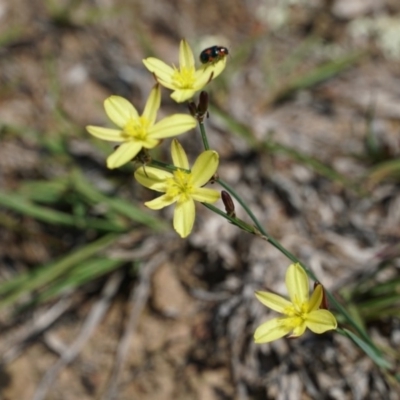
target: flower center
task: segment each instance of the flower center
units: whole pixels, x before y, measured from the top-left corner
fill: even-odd
[[[137,117],[139,118],[131,118],[127,123],[123,129],[123,132],[127,139],[145,140],[147,138],[149,122],[146,118],[142,117]]]
[[[192,89],[194,85],[195,81],[195,71],[194,67],[189,68],[185,67],[181,67],[181,69],[179,70],[175,68],[175,70],[172,76],[172,80],[174,85],[175,85],[181,89]]]
[[[192,177],[191,173],[186,172],[181,170],[178,170],[173,172],[173,178],[169,178],[167,181],[168,190],[167,188],[166,194],[172,198],[178,198],[177,201],[180,202],[184,202],[190,199],[193,191]]]
[[[304,321],[306,319],[309,312],[308,308],[308,303],[306,302],[302,302],[295,301],[292,305],[287,307],[284,311],[283,313],[288,316],[291,317],[295,317],[300,318]]]
[[[296,303],[296,302],[286,308],[282,313],[286,315],[281,318],[280,322],[281,326],[285,327],[289,330],[292,330],[300,326],[307,320],[308,314],[308,310],[307,303]]]

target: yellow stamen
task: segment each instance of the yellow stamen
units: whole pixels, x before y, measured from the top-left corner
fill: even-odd
[[[148,131],[147,133],[149,123],[146,118],[140,117],[138,118],[130,119],[125,126],[123,130],[124,134],[129,138],[133,138],[137,140],[145,140],[147,137]]]
[[[172,77],[173,84],[180,88],[181,89],[192,89],[194,85],[195,81],[195,71],[194,67],[188,68],[183,66],[180,70],[176,69]]]
[[[177,201],[182,202],[189,200],[193,191],[193,182],[192,184],[193,179],[191,174],[181,170],[178,170],[173,173],[174,177],[167,180],[167,184],[168,188],[166,192],[167,196],[173,198],[180,197]]]

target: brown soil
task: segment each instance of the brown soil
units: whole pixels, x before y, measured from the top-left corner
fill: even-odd
[[[89,179],[108,193],[141,203],[154,195],[133,182],[130,172],[105,170],[104,154],[84,130],[86,124],[107,125],[101,102],[111,94],[126,96],[141,110],[154,81],[140,61],[151,55],[176,64],[179,41],[185,37],[198,51],[214,42],[230,48],[227,70],[209,86],[211,102],[246,126],[252,140],[245,140],[211,109],[207,127],[211,146],[221,154],[219,174],[243,196],[269,233],[314,270],[325,286],[337,294],[346,285],[353,285],[367,272],[376,272],[383,259],[396,260],[400,235],[400,191],[395,182],[362,182],[373,162],[365,154],[365,138],[371,128],[387,160],[400,157],[399,61],[387,58],[373,41],[355,42],[346,29],[353,20],[380,12],[400,17],[400,8],[396,1],[348,2],[356,8],[342,11],[343,1],[313,1],[311,6],[291,5],[288,26],[275,33],[267,19],[274,1],[184,1],[99,0],[87,2],[2,0],[0,4],[0,121],[5,128],[0,131],[0,191],[12,191],[30,179],[49,179],[66,174],[66,165],[49,157],[49,147],[61,140]],[[399,386],[388,373],[376,366],[356,345],[338,334],[306,335],[297,340],[283,339],[267,345],[254,345],[252,335],[256,327],[271,316],[254,298],[254,290],[269,288],[285,294],[284,275],[289,262],[286,257],[266,242],[242,232],[205,208],[198,207],[196,227],[188,240],[182,240],[172,231],[155,234],[139,226],[105,252],[126,259],[126,267],[55,300],[18,315],[6,307],[0,313],[0,400],[138,399],[143,400],[302,399],[399,399]],[[1,280],[46,263],[91,240],[91,232],[70,233],[2,210],[2,218],[7,215],[23,227],[22,234],[0,224]],[[277,101],[294,77],[303,76],[320,64],[361,49],[367,54],[341,73],[310,88],[291,91],[285,99]],[[364,195],[286,152],[261,148],[268,138],[324,163],[364,189]],[[395,318],[367,321],[369,333],[382,348],[399,349],[399,323]],[[296,66],[290,70],[287,56],[311,37],[318,37],[309,56],[290,61]],[[164,89],[161,113],[186,112],[186,106],[174,104]],[[181,140],[192,160],[197,156],[200,140],[187,134]],[[393,267],[383,273],[398,277],[398,262],[393,261]],[[172,211],[168,208],[159,214],[170,224]],[[167,144],[160,156],[168,157]],[[247,218],[238,206],[237,216]],[[94,313],[104,313],[96,322]],[[372,109],[371,125],[367,118]],[[76,350],[69,346],[78,341]]]

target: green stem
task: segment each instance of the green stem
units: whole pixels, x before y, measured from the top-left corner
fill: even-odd
[[[314,273],[303,263],[295,256],[278,242],[277,240],[270,236],[257,219],[256,217],[242,198],[238,195],[234,189],[221,179],[215,180],[240,204],[254,223],[260,233],[262,238],[270,243],[290,260],[295,263],[299,263],[304,270],[306,271],[308,276],[315,281],[318,280]],[[365,341],[375,348],[376,348],[364,329],[358,325],[346,310],[326,288],[325,290],[331,304],[333,304],[337,311],[339,311],[354,328]],[[217,214],[221,215],[240,228],[251,233],[256,233],[253,229],[249,229],[244,222],[236,218],[232,218],[218,210]],[[212,208],[207,205],[206,206],[215,212],[214,207]]]
[[[289,258],[292,262],[300,264],[302,268],[306,271],[309,277],[315,281],[318,280],[314,273],[303,263],[285,248],[276,240],[267,233],[245,202],[237,193],[237,192],[222,180],[218,178],[216,181],[228,192],[236,199],[246,212],[254,223],[263,238]],[[341,313],[354,328],[362,338],[378,351],[373,343],[363,328],[358,325],[347,311],[335,298],[332,293],[325,289],[330,302],[333,304],[337,311]],[[230,221],[243,229],[242,226],[237,224],[235,219]],[[250,231],[247,232],[256,233]]]
[[[152,166],[161,169],[166,170],[170,172],[175,172],[173,171],[181,170],[189,173],[192,171],[177,167],[171,164],[168,164],[157,160],[153,160],[147,165]]]
[[[243,208],[249,216],[257,228],[264,236],[268,237],[268,234],[264,229],[255,216],[251,210],[247,205],[231,186],[230,186],[225,182],[221,179],[219,178],[215,180],[228,192],[234,197]]]
[[[245,231],[249,233],[255,234],[255,232],[254,227],[246,223],[240,219],[235,217],[233,217],[222,211],[211,204],[207,203],[202,203],[204,206],[212,211],[226,219],[233,224]]]
[[[204,124],[203,122],[199,122],[199,125],[202,138],[203,143],[205,150],[209,150],[210,148],[208,142],[208,140],[205,129]]]
[[[313,280],[317,280],[315,276],[311,270],[304,265],[291,253],[286,249],[276,240],[268,234],[251,210],[242,198],[238,195],[236,191],[225,182],[221,179],[219,177],[216,181],[228,192],[234,197],[243,208],[249,216],[255,225],[262,236],[270,243],[279,250],[290,259],[293,263],[298,263],[305,269],[308,274]]]
[[[220,178],[215,180],[234,198],[235,198],[242,207],[253,222],[258,231],[241,220],[230,216],[220,210],[209,204],[203,204],[208,208],[225,218],[240,228],[250,233],[257,234],[270,243],[290,259],[293,263],[299,263],[306,272],[310,278],[316,281],[317,279],[314,273],[296,257],[286,249],[276,240],[268,234],[251,210],[242,198],[238,195],[236,191]],[[340,312],[364,340],[379,353],[380,353],[365,331],[351,316],[347,311],[335,298],[332,293],[331,293],[325,289],[327,296],[338,312]],[[203,123],[199,122],[200,129],[205,150],[209,149],[205,128]]]

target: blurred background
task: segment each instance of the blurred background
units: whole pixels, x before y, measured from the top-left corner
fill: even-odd
[[[44,399],[209,399],[399,399],[400,297],[400,3],[396,0],[175,0],[171,1],[137,0],[0,0],[0,400]],[[111,93],[127,97],[141,112],[155,80],[141,62],[150,55],[177,66],[180,39],[188,39],[197,59],[202,49],[216,44],[229,48],[227,70],[207,87],[210,97],[210,116],[206,123],[210,145],[221,154],[219,173],[248,203],[268,232],[311,268],[379,346],[391,367],[378,366],[354,344],[338,334],[306,335],[297,340],[280,340],[267,345],[253,345],[254,328],[274,315],[254,299],[254,290],[269,289],[286,295],[284,279],[289,260],[270,245],[241,231],[198,204],[196,227],[186,241],[172,231],[172,207],[154,213],[142,205],[157,195],[133,182],[134,163],[115,170],[107,170],[104,162],[114,147],[87,134],[85,125],[112,126],[104,113],[103,102]],[[192,162],[199,153],[201,140],[197,129],[179,137]],[[159,118],[177,112],[188,112],[186,104],[175,105],[165,88]],[[169,163],[169,139],[153,152],[156,157]],[[247,219],[239,206],[236,214]]]

